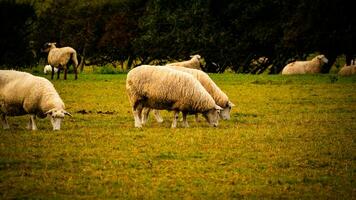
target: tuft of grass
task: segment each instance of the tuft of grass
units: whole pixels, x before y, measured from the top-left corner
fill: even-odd
[[[62,131],[52,132],[49,119],[37,120],[39,131],[29,131],[25,129],[29,116],[9,117],[10,130],[0,130],[0,196],[4,199],[67,199],[71,198],[102,199],[263,199],[287,198],[296,199],[353,199],[355,191],[355,154],[354,147],[356,124],[356,77],[339,77],[333,83],[328,75],[283,76],[277,75],[265,75],[209,74],[235,105],[232,111],[231,121],[221,121],[218,128],[212,128],[201,118],[200,122],[194,122],[194,116],[188,116],[190,128],[171,129],[172,112],[161,112],[165,121],[161,124],[156,123],[151,115],[147,125],[141,129],[134,128],[133,116],[125,89],[126,74],[79,74],[79,79],[75,81],[71,73],[66,81],[61,79],[52,81],[73,117],[66,117],[62,125]]]
[[[119,70],[120,69],[114,67],[111,65],[106,65],[99,67],[95,67],[94,69],[94,73],[99,74],[118,74],[123,73],[123,72]]]

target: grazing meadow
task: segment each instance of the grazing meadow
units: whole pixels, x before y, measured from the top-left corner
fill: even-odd
[[[199,122],[195,122],[194,116],[188,116],[190,128],[182,128],[180,123],[176,129],[170,128],[173,113],[165,111],[160,112],[165,120],[162,124],[157,123],[151,114],[148,124],[140,129],[134,127],[134,122],[125,88],[126,73],[107,74],[81,73],[76,81],[71,73],[66,81],[62,79],[52,81],[73,117],[65,117],[60,131],[52,131],[49,119],[37,120],[38,131],[30,131],[25,128],[30,116],[9,117],[10,130],[0,130],[0,199],[68,199],[72,198],[91,199],[243,199],[279,198],[287,199],[356,199],[355,183],[356,157],[355,141],[356,137],[356,77],[339,77],[335,75],[311,75],[293,76],[267,75],[211,74],[212,78],[236,106],[232,110],[230,121],[220,121],[219,126],[215,128],[209,126],[201,116]]]

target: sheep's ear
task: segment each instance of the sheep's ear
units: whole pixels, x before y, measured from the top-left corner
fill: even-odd
[[[65,111],[64,110],[64,114],[69,116],[72,117],[73,117],[69,112]]]
[[[53,113],[53,109],[50,110],[44,113],[45,115],[49,115],[47,114],[51,115]]]
[[[217,110],[223,110],[220,106],[216,105],[215,106],[214,108]]]
[[[231,107],[234,107],[236,105],[234,104],[230,101],[228,101],[228,105]]]

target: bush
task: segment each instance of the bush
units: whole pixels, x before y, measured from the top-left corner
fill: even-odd
[[[110,65],[105,65],[101,67],[94,68],[94,73],[101,74],[117,74],[122,73],[122,72]]]

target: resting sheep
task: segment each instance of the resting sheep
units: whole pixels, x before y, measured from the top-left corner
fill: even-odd
[[[183,113],[183,126],[187,126],[186,116],[189,114],[202,113],[210,125],[217,126],[219,118],[219,113],[221,109],[200,83],[190,74],[160,66],[140,66],[133,69],[127,74],[126,88],[132,107],[135,123],[135,127],[142,127],[141,117],[143,108],[148,108],[160,110],[174,110],[174,116],[172,124],[172,128],[176,128],[179,111]]]
[[[342,67],[338,73],[338,75],[343,76],[349,76],[356,75],[356,63],[352,61],[351,60],[351,65]]]
[[[187,61],[185,61],[172,63],[166,64],[169,66],[177,66],[189,68],[195,69],[202,70],[200,61],[201,57],[200,55],[194,55],[189,57],[191,57],[191,59]]]
[[[48,72],[52,72],[52,68],[51,65],[46,65],[44,68],[44,74],[47,74]],[[57,73],[58,72],[58,68],[54,68],[54,72]]]
[[[321,69],[321,68],[324,64],[328,62],[328,59],[323,55],[318,55],[311,60],[309,61],[297,61],[287,64],[282,71],[282,75],[302,74],[311,74],[320,73]]]
[[[223,92],[205,72],[198,70],[194,69],[184,68],[177,66],[163,66],[171,69],[176,70],[190,74],[197,79],[206,90],[209,93],[216,103],[216,104],[222,108],[222,110],[220,113],[220,118],[225,120],[229,120],[230,118],[231,107],[236,106],[230,101],[229,100],[228,96]],[[148,117],[149,111],[148,109],[144,109],[143,116],[143,123],[145,123],[146,122]],[[159,123],[163,121],[161,117],[160,116],[158,111],[154,111],[154,115]],[[197,119],[197,114],[196,116],[196,121]]]
[[[64,71],[64,80],[68,79],[67,78],[67,65],[70,60],[73,62],[73,66],[75,75],[75,79],[77,79],[77,68],[78,64],[77,55],[76,51],[73,48],[69,47],[56,48],[56,43],[46,43],[44,46],[43,50],[44,52],[48,52],[48,64],[52,66],[52,70],[51,79],[53,79],[54,73],[54,68],[58,68],[57,74],[57,78],[58,80],[60,75],[60,71],[63,67]]]
[[[11,70],[0,70],[0,109],[1,121],[4,129],[10,129],[6,117],[7,116],[18,116],[30,114],[30,119],[27,128],[31,130],[38,130],[35,121],[36,116],[43,118],[50,115],[51,122],[54,130],[60,130],[61,121],[62,121],[65,115],[72,116],[65,109],[65,105],[55,89],[52,83],[45,78],[34,76],[28,73]]]

